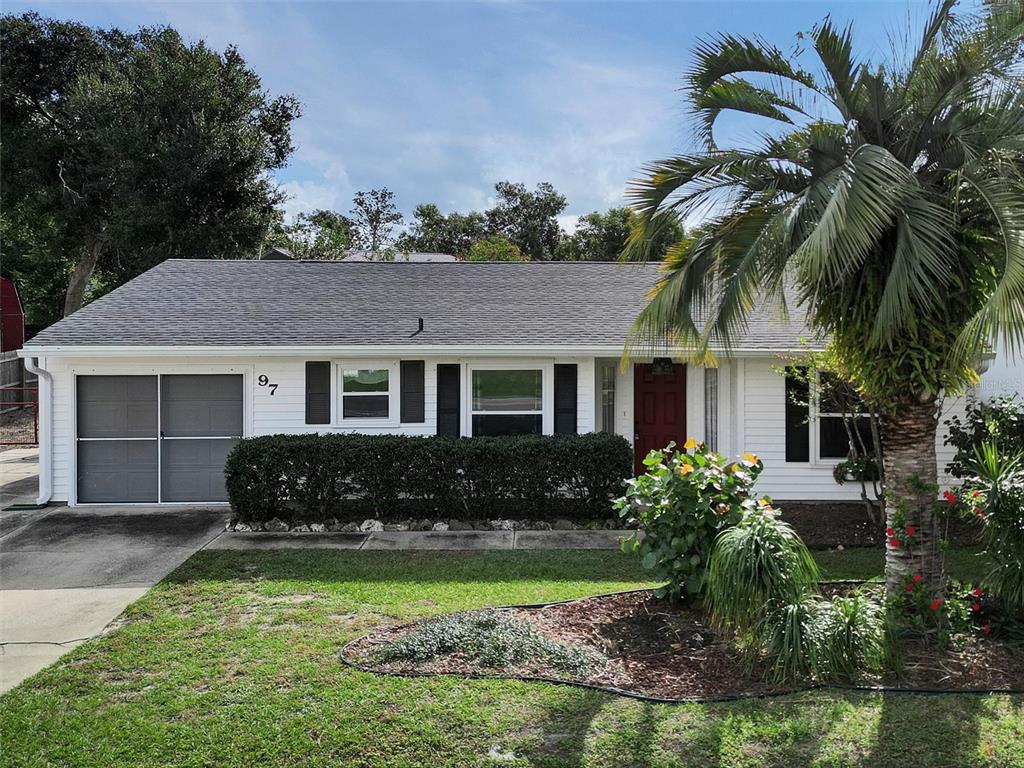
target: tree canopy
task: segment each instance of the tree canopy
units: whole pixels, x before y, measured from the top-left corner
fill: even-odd
[[[232,46],[220,53],[200,42],[189,44],[170,28],[144,28],[134,33],[94,29],[78,23],[52,20],[32,13],[0,17],[0,105],[5,129],[0,150],[0,181],[3,185],[4,273],[15,277],[30,299],[34,323],[48,323],[79,308],[87,292],[119,284],[166,258],[238,258],[259,251],[284,197],[267,173],[284,165],[292,151],[290,127],[300,108],[293,96],[268,97],[257,75]]]

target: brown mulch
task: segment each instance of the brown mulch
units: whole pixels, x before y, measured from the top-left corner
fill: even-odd
[[[539,608],[499,608],[515,618],[529,621],[540,634],[563,643],[583,645],[599,651],[610,659],[607,667],[593,670],[583,677],[575,677],[551,667],[541,660],[503,669],[483,669],[463,655],[453,654],[422,662],[379,662],[373,657],[374,650],[407,634],[416,624],[402,624],[381,629],[346,646],[342,658],[358,666],[391,674],[463,674],[502,677],[546,678],[616,689],[654,698],[675,699],[711,699],[736,696],[756,696],[796,690],[764,682],[756,672],[748,673],[728,635],[711,629],[703,611],[673,604],[654,597],[650,590],[588,598]],[[935,657],[934,651],[908,651],[903,675],[898,680],[864,679],[861,684],[927,689],[965,689],[1024,688],[1024,650],[986,637],[971,638],[959,647]]]
[[[791,501],[775,499],[775,503],[781,511],[781,518],[792,525],[810,549],[829,549],[837,547],[879,547],[885,541],[884,524],[880,519],[873,522],[862,502],[821,502]],[[970,546],[978,543],[982,529],[975,519],[958,519],[944,521],[941,535],[955,546]]]

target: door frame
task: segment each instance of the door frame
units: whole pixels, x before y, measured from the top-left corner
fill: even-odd
[[[159,366],[137,365],[113,365],[109,366],[76,366],[71,368],[71,387],[69,409],[70,424],[68,453],[69,467],[67,494],[69,507],[98,507],[109,506],[142,507],[162,506],[175,507],[191,507],[230,506],[228,501],[191,502],[78,502],[78,483],[77,380],[78,376],[157,376],[158,438],[158,461],[157,465],[158,499],[160,498],[160,449],[159,426],[160,404],[160,375],[173,375],[234,374],[243,376],[242,391],[242,438],[249,437],[253,435],[253,401],[252,386],[254,379],[254,365],[169,365]]]
[[[634,470],[638,475],[644,471],[642,462],[646,455],[640,455],[640,445],[638,423],[640,408],[639,400],[642,390],[641,372],[645,368],[653,368],[653,363],[633,363],[633,391],[632,395],[633,417],[633,436]],[[678,406],[682,421],[681,434],[677,435],[677,444],[681,444],[686,439],[687,421],[687,387],[688,367],[683,363],[673,361],[673,371],[678,377],[680,383],[678,395],[679,399]]]

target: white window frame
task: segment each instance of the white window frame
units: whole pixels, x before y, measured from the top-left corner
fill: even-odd
[[[542,407],[539,413],[542,417],[542,435],[552,435],[554,428],[554,396],[553,389],[554,363],[549,361],[522,359],[523,360],[475,361],[465,365],[465,377],[463,381],[463,421],[462,432],[463,436],[473,436],[472,423],[474,415],[536,415],[539,411],[474,411],[472,390],[474,372],[478,370],[482,371],[505,370],[541,370]]]
[[[833,468],[847,458],[845,457],[840,458],[834,457],[821,457],[821,441],[820,434],[822,418],[841,418],[844,414],[835,412],[823,412],[820,408],[821,394],[820,377],[821,371],[815,368],[812,386],[812,395],[809,411],[810,453],[812,466],[825,466]],[[867,414],[862,418],[869,418]]]
[[[333,387],[335,395],[332,399],[332,409],[334,416],[332,426],[358,429],[363,428],[390,428],[399,426],[400,387],[399,378],[399,362],[394,360],[347,359],[333,361]],[[388,373],[388,416],[384,418],[353,417],[345,418],[343,414],[343,401],[346,396],[353,397],[378,396],[384,393],[369,393],[361,394],[344,392],[343,374],[346,369],[386,369]]]

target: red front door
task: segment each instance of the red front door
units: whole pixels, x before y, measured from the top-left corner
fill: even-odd
[[[674,363],[669,371],[649,364],[635,364],[634,369],[634,433],[635,468],[638,475],[645,471],[642,461],[651,450],[664,448],[670,441],[680,445],[686,440],[685,411],[685,365]]]

